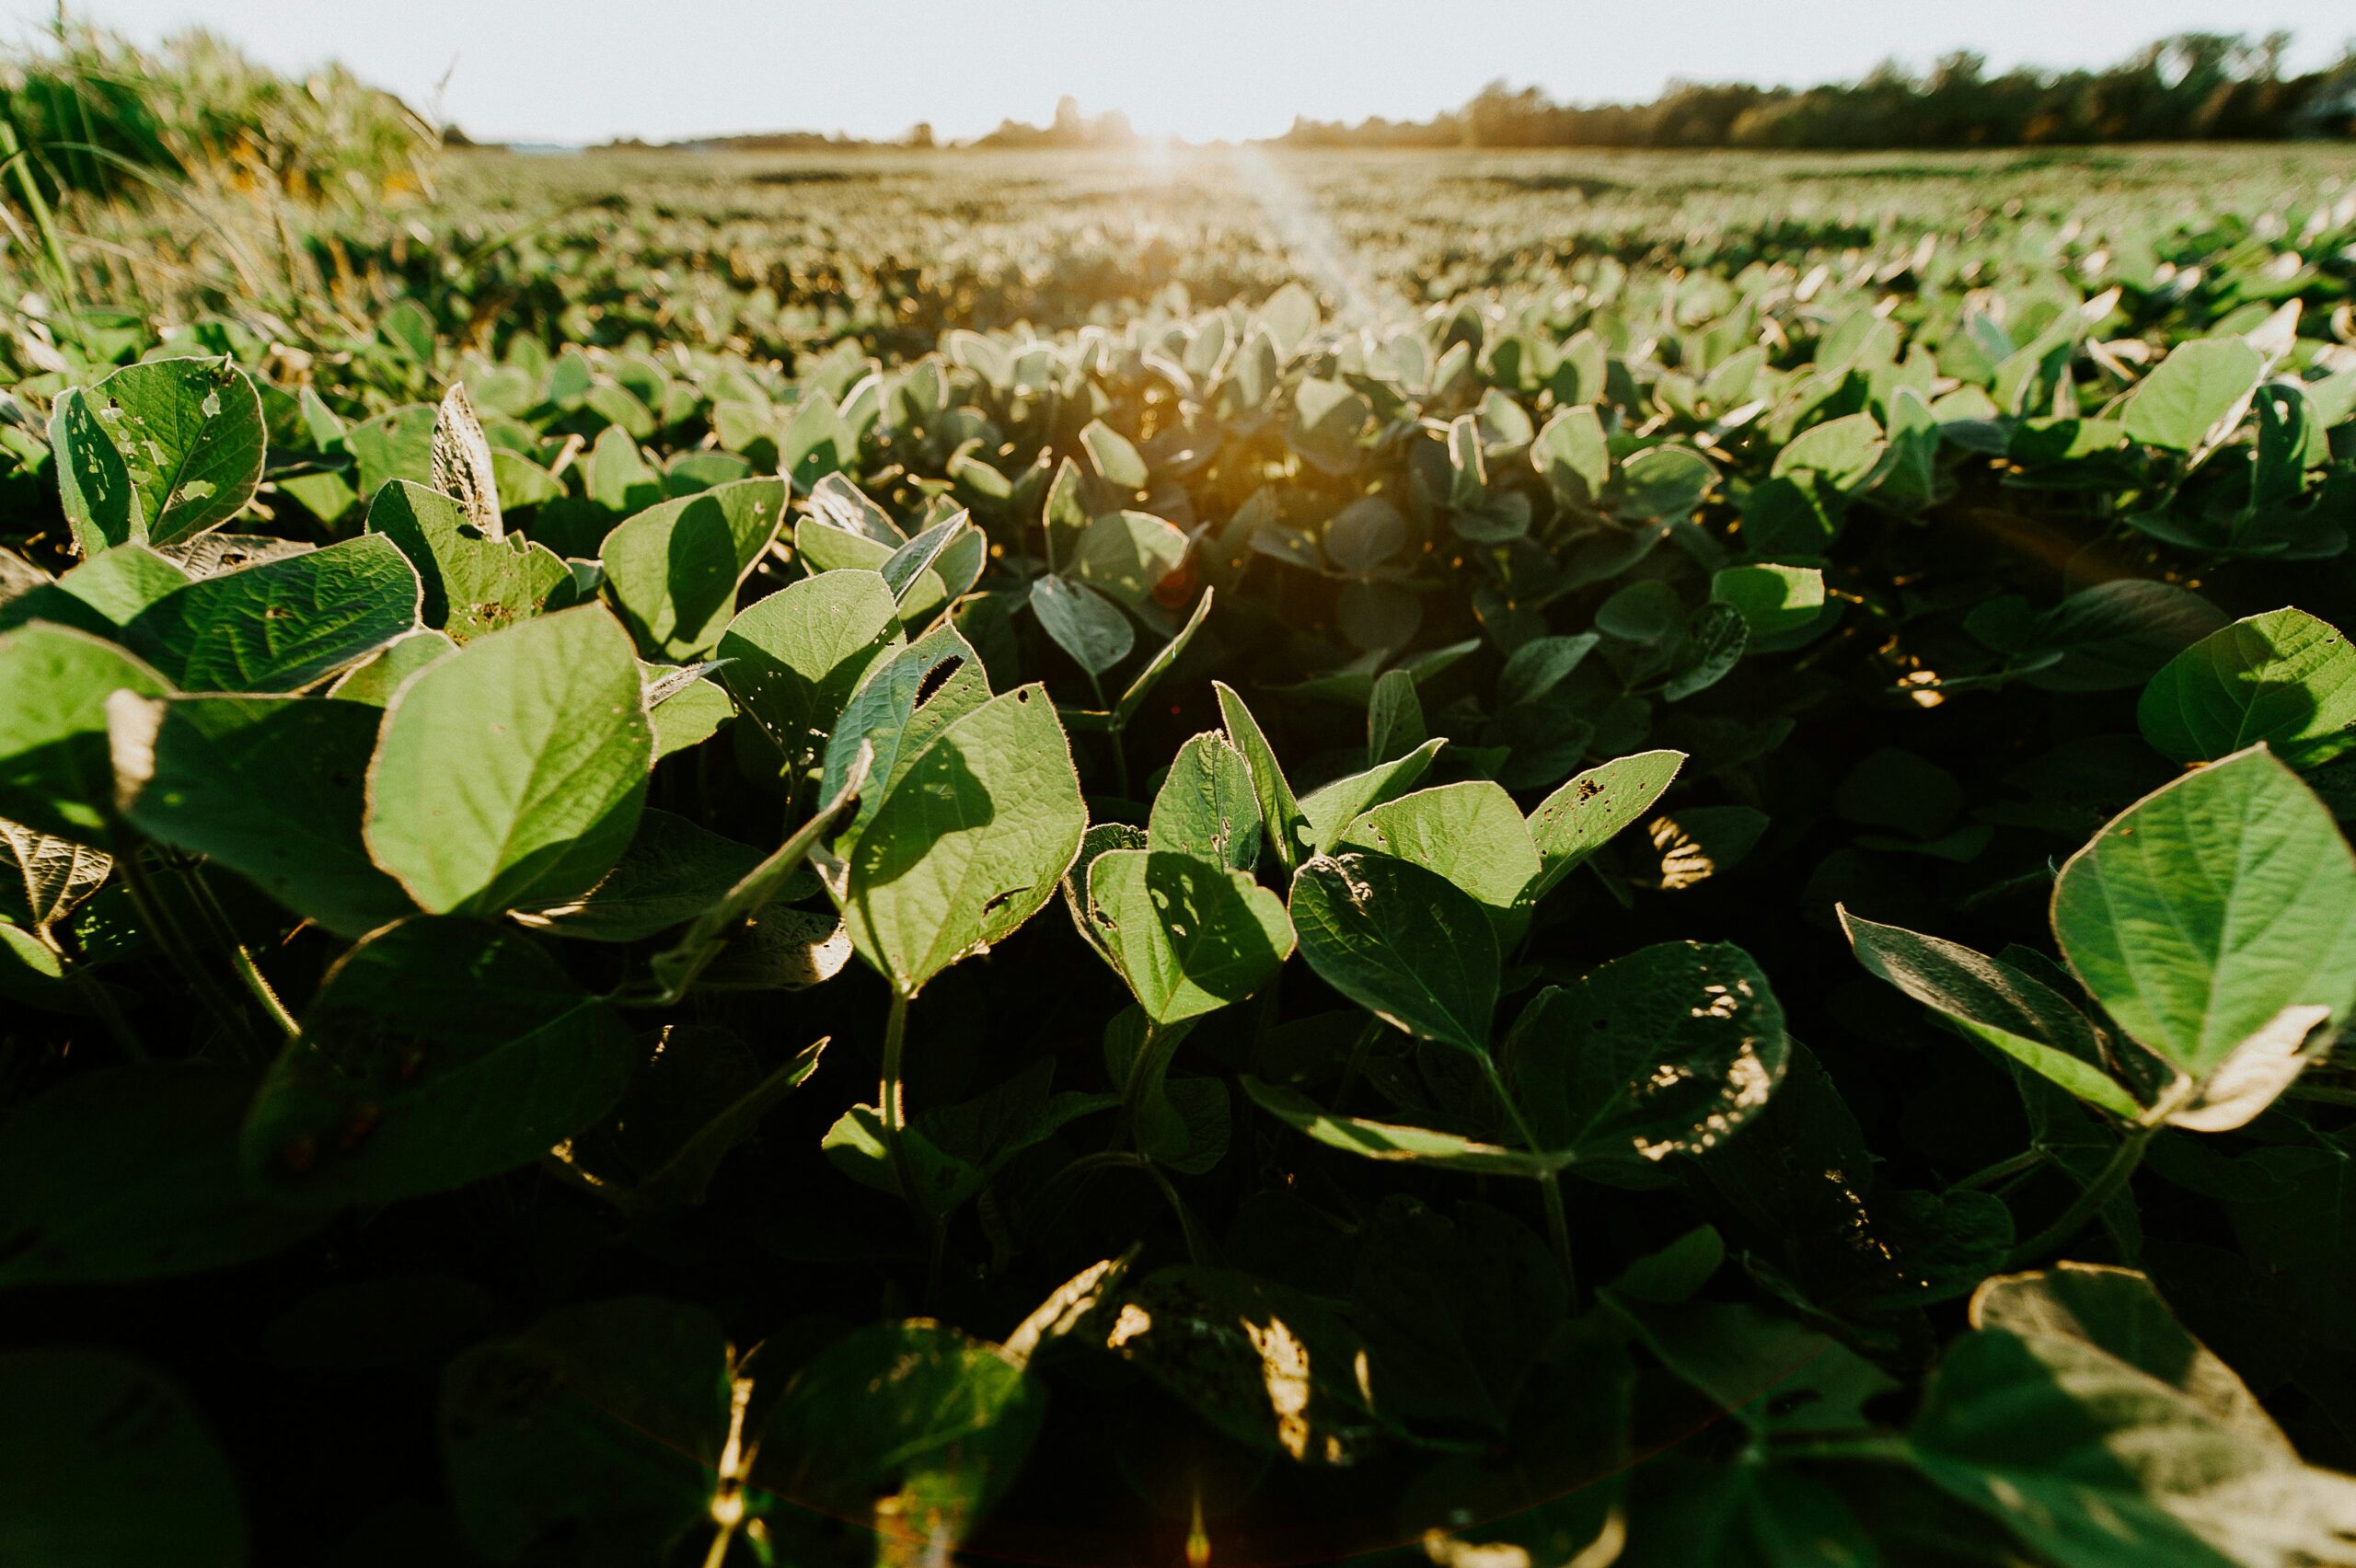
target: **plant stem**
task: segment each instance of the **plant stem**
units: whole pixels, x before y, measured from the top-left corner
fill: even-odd
[[[2139,1166],[2146,1147],[2160,1128],[2155,1125],[2134,1128],[2128,1132],[2106,1166],[2061,1216],[2014,1251],[2007,1262],[2006,1267],[2016,1270],[2060,1248],[2125,1188]]]
[[[932,1218],[923,1201],[905,1138],[906,1124],[903,1065],[908,997],[895,986],[887,1018],[879,1089],[879,1111],[884,1142],[904,1202],[921,1218]]]
[[[1333,1108],[1336,1114],[1346,1113],[1346,1103],[1363,1067],[1366,1059],[1386,1026],[1380,1018],[1370,1017],[1354,1043],[1334,1101]]]
[[[115,862],[123,869],[127,892],[144,925],[220,1027],[239,1043],[241,1058],[252,1060],[260,1047],[244,1016],[232,1000],[216,986],[192,951],[184,930],[166,905],[139,857],[142,846],[133,842],[113,846]]]
[[[2033,1147],[2028,1150],[1992,1163],[1951,1183],[1947,1190],[1953,1192],[1975,1190],[2001,1182],[2012,1177],[2034,1169],[2048,1158],[2042,1147]]]
[[[1548,1224],[1550,1241],[1561,1265],[1574,1309],[1578,1297],[1576,1275],[1569,1241],[1566,1210],[1557,1172],[1549,1169],[1537,1176]],[[1522,1146],[1534,1154],[1540,1151],[1540,1143],[1509,1090],[1495,1060],[1484,1054],[1481,1059],[1493,1090],[1505,1110]]]
[[[289,1040],[299,1032],[299,1026],[260,971],[248,948],[237,938],[226,912],[198,864],[190,864],[183,874],[197,896],[199,906],[218,940],[227,950],[240,979],[263,1009]]]

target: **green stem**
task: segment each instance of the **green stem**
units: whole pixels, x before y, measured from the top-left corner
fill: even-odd
[[[2006,1267],[2017,1270],[2059,1249],[2125,1189],[2139,1166],[2146,1147],[2160,1128],[2156,1125],[2131,1129],[2105,1167],[2060,1216],[2013,1251]]]
[[[199,865],[192,863],[184,869],[184,878],[197,896],[198,905],[218,941],[225,948],[243,984],[266,1013],[290,1040],[299,1032],[299,1026],[263,974],[248,947],[237,938],[228,916]]]
[[[920,1219],[932,1219],[929,1207],[924,1202],[905,1138],[906,1121],[903,1066],[908,997],[895,986],[887,1017],[879,1093],[879,1109],[883,1137],[903,1200]]]
[[[1569,1241],[1566,1210],[1557,1172],[1550,1170],[1537,1175],[1548,1223],[1550,1242],[1560,1262],[1574,1308],[1578,1297],[1576,1275]],[[1507,1089],[1495,1060],[1484,1054],[1481,1058],[1491,1087],[1505,1110],[1523,1147],[1538,1154],[1541,1146],[1516,1101]]]
[[[141,860],[141,846],[135,842],[114,846],[114,859],[125,874],[125,887],[144,928],[165,951],[167,958],[225,1032],[239,1043],[241,1056],[251,1061],[260,1048],[241,1011],[214,982],[196,957],[182,928],[166,905]]]
[[[2007,1159],[1994,1162],[1955,1182],[1947,1190],[1953,1192],[1976,1190],[1994,1184],[2034,1169],[2048,1158],[2043,1147],[2033,1147]]]
[[[1346,1113],[1346,1103],[1362,1070],[1365,1061],[1386,1026],[1380,1018],[1370,1017],[1354,1043],[1333,1102],[1335,1114]]]

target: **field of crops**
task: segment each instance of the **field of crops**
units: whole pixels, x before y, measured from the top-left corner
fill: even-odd
[[[17,179],[0,274],[0,1560],[54,1568],[268,1565],[1437,1564],[1441,1568],[2337,1564],[2355,1555],[2356,852],[2356,151],[2324,144],[1958,155],[1277,153],[445,156],[364,202],[225,178],[144,198]]]

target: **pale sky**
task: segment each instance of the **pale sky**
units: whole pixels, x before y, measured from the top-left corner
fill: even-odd
[[[2162,34],[2190,29],[2296,33],[2295,65],[2333,60],[2356,27],[2346,0],[76,0],[74,12],[147,42],[191,23],[214,28],[270,63],[292,70],[336,57],[428,112],[438,111],[479,139],[587,143],[632,134],[654,141],[753,130],[809,129],[888,138],[923,119],[944,139],[979,134],[1009,117],[1041,123],[1066,92],[1091,112],[1121,107],[1142,133],[1203,139],[1274,134],[1299,112],[1320,119],[1418,118],[1458,105],[1499,75],[1571,101],[1650,98],[1669,78],[1799,83],[1855,77],[1891,54],[1919,67],[1953,48],[1978,48],[1994,66],[2106,64]],[[0,0],[0,13],[20,35],[47,22],[53,5]]]

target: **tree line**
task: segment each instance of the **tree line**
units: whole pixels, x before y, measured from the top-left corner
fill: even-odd
[[[2259,140],[2350,133],[2356,127],[2356,43],[2327,70],[2292,75],[2283,68],[2291,35],[2278,32],[2255,41],[2240,34],[2196,32],[2163,38],[2107,69],[2058,71],[2024,67],[1991,75],[1983,54],[1950,52],[1922,75],[1891,60],[1857,81],[1797,88],[1673,81],[1650,103],[1583,106],[1553,102],[1539,89],[1493,82],[1461,109],[1420,122],[1373,118],[1353,124],[1299,119],[1279,141],[1289,145],[1374,147],[1745,147],[1784,149],[1958,148],[2188,140]]]

